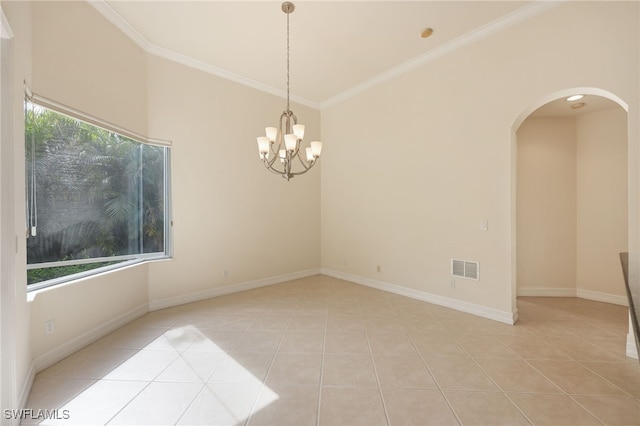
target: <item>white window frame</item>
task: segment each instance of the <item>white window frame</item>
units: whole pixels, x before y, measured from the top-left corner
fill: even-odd
[[[26,269],[29,270],[54,267],[104,262],[119,261],[118,263],[100,267],[85,271],[27,285],[27,292],[30,292],[62,284],[67,282],[153,260],[170,259],[173,255],[173,231],[171,188],[171,141],[146,137],[75,109],[31,92],[30,88],[25,85],[25,95],[29,101],[58,113],[66,115],[89,124],[121,135],[140,143],[168,148],[165,157],[164,198],[165,202],[164,239],[164,252],[144,253],[137,254],[53,262],[46,262],[34,264],[27,264]]]

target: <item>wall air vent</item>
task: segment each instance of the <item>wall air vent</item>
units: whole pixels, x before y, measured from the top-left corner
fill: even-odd
[[[479,262],[474,262],[452,259],[451,262],[451,272],[452,276],[466,278],[475,280],[479,280]]]

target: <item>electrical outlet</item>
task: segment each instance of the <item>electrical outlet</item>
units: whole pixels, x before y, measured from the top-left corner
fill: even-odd
[[[379,274],[382,270],[382,269],[381,265],[377,265],[377,271]]]
[[[51,319],[46,321],[45,322],[45,335],[49,335],[53,333],[55,330],[55,319]]]
[[[455,281],[456,280],[452,279],[450,281],[450,286],[451,288],[455,288]]]
[[[229,273],[228,269],[225,269],[223,273],[224,277],[227,278],[228,278],[229,274]]]

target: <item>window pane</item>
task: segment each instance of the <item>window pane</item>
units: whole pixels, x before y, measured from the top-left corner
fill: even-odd
[[[131,258],[144,253],[165,253],[166,169],[168,148],[148,145],[45,108],[27,101],[25,114],[27,210],[27,219],[30,232],[27,242],[27,263],[31,265],[48,262],[67,262],[77,260],[124,256]]]
[[[143,200],[143,205],[142,218],[143,222],[142,235],[143,253],[164,252],[165,206],[165,148],[146,145],[142,145],[142,162],[144,166],[142,170]]]

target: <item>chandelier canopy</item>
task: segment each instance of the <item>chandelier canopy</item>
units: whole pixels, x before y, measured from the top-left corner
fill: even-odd
[[[321,153],[322,147],[322,142],[314,141],[303,150],[301,145],[305,130],[305,126],[297,123],[297,118],[290,109],[289,58],[289,15],[296,9],[292,2],[284,2],[281,7],[283,12],[287,15],[287,98],[286,110],[280,115],[279,127],[266,127],[266,136],[257,137],[260,158],[267,169],[272,172],[280,175],[288,181],[295,176],[304,174],[314,166]],[[292,167],[297,160],[301,166]]]

